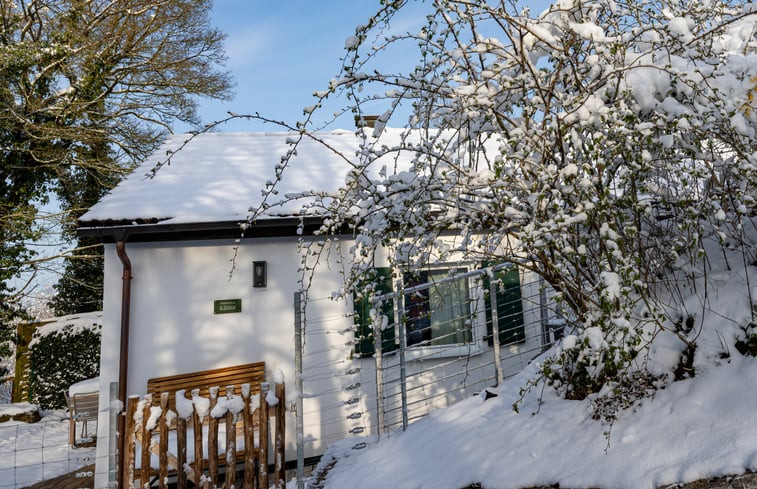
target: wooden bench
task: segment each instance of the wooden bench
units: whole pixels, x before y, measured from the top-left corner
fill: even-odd
[[[147,382],[147,393],[152,394],[154,399],[159,399],[161,394],[165,392],[169,393],[169,409],[175,410],[175,399],[173,395],[178,390],[185,390],[185,396],[189,398],[193,389],[199,389],[200,396],[208,398],[210,387],[218,387],[222,389],[229,385],[240,386],[245,383],[249,384],[251,394],[258,393],[260,389],[260,383],[265,380],[265,362],[258,362],[222,368],[175,375],[150,379]]]
[[[174,393],[184,389],[186,398],[191,398],[193,391],[199,391],[200,396],[210,400],[211,410],[217,399],[211,394],[211,388],[220,388],[215,394],[219,397],[225,397],[225,387],[234,386],[235,395],[239,395],[243,384],[249,385],[249,397],[260,394],[261,384],[265,379],[265,362],[258,362],[210,370],[200,371],[150,379],[147,382],[147,392],[151,397],[153,403],[158,403],[175,412],[176,404]],[[192,471],[178,471],[179,480],[178,485],[182,488],[187,477],[193,482],[201,479],[203,470],[201,438],[196,438],[202,431],[202,427],[194,426],[199,420],[195,415],[191,423],[195,441],[195,460],[201,463],[194,462]],[[258,423],[250,424],[250,433],[239,432],[242,427],[241,423],[231,430],[227,427],[227,443],[238,436],[244,436],[247,441],[243,450],[236,450],[234,454],[236,461],[244,460],[246,465],[250,463],[252,453],[247,452],[255,452],[252,434],[256,429]],[[208,454],[217,452],[217,438],[209,433],[217,431],[219,422],[232,423],[232,416],[229,412],[224,418],[205,417],[202,421],[202,426],[208,426]],[[218,468],[225,465],[229,462],[223,454],[217,457],[210,456],[207,461],[210,479],[218,480]],[[185,460],[172,454],[168,456],[167,464],[174,468],[184,466]],[[150,451],[156,455],[165,454],[167,447],[150,444]],[[159,480],[166,480],[165,464],[161,464]],[[173,426],[181,437],[181,432],[186,433],[186,426]],[[146,468],[151,464],[143,451],[142,462]],[[142,442],[145,436],[137,431],[136,441]],[[260,442],[268,444],[262,432]],[[141,475],[142,483],[146,482],[146,475]],[[129,455],[133,448],[126,447]],[[262,455],[267,459],[267,449]],[[225,486],[234,484],[232,479]],[[233,478],[233,470],[228,475]],[[161,434],[162,440],[167,435]],[[131,423],[127,416],[127,424]]]

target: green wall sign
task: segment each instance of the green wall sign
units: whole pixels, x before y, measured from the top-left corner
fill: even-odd
[[[214,300],[214,314],[239,313],[242,311],[242,303],[241,299],[224,299],[220,300]]]

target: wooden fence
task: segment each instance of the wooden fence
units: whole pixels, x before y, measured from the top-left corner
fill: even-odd
[[[157,400],[151,395],[130,397],[127,402],[124,456],[124,487],[130,489],[151,487],[157,476],[157,486],[162,489],[168,487],[169,475],[175,475],[176,487],[180,489],[191,487],[207,489],[222,488],[269,489],[269,442],[274,450],[274,463],[273,482],[277,489],[285,487],[284,463],[285,431],[285,385],[278,382],[271,391],[268,383],[261,383],[259,392],[250,393],[250,384],[242,384],[238,395],[234,386],[227,386],[225,396],[218,398],[219,387],[210,388],[209,398],[201,397],[198,389],[193,390],[191,399],[187,399],[184,390],[174,392],[176,411],[169,409],[169,393],[162,393]],[[237,482],[237,476],[242,477],[241,483]],[[269,438],[269,428],[274,436]],[[268,427],[274,421],[274,427]]]

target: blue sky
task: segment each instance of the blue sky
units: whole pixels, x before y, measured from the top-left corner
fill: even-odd
[[[353,34],[356,26],[365,22],[378,8],[379,0],[215,0],[211,18],[212,25],[228,35],[225,45],[228,58],[226,68],[231,71],[237,85],[235,99],[229,103],[200,98],[200,116],[205,123],[225,118],[229,110],[238,113],[260,113],[272,118],[294,122],[300,118],[303,108],[313,103],[312,92],[326,88],[329,80],[338,75],[346,38]],[[246,120],[237,120],[218,128],[219,131],[278,131],[279,127]],[[34,280],[37,288],[34,294],[46,294],[46,288],[58,281],[58,274],[44,269]],[[413,25],[420,26],[424,16],[411,16],[410,20],[394,27],[410,31]],[[349,118],[345,118],[329,128],[353,128],[354,122]],[[40,247],[41,254],[62,251],[57,244],[52,248]],[[175,124],[174,132],[184,132],[193,128],[184,124]],[[12,286],[21,287],[29,276],[13,281]],[[57,201],[53,201],[45,210],[57,213]],[[60,266],[60,261],[55,261],[50,267]]]
[[[313,103],[312,92],[326,88],[329,80],[338,75],[346,39],[353,34],[357,25],[363,24],[379,9],[379,0],[215,0],[211,18],[212,25],[226,34],[227,69],[231,71],[236,84],[236,98],[230,102],[221,102],[200,98],[200,116],[205,123],[225,118],[229,110],[238,113],[259,113],[272,118],[293,123],[301,117],[303,108]],[[391,26],[393,32],[417,31],[424,22],[424,14],[431,8],[430,1],[411,0]],[[246,120],[236,120],[218,128],[219,131],[277,131],[279,127]],[[393,53],[385,58],[393,64],[415,61],[415,53]],[[328,129],[352,129],[355,125],[350,115],[336,121]],[[321,120],[344,104],[344,100],[335,100],[334,105],[321,111]],[[547,4],[547,0],[528,0],[534,12],[541,11]],[[57,275],[46,273],[36,281],[43,285],[57,281]],[[175,133],[190,130],[190,126],[177,124],[174,128]]]
[[[354,33],[355,27],[366,22],[379,7],[379,0],[215,0],[211,18],[213,25],[227,34],[226,49],[228,57],[227,68],[231,71],[236,82],[236,97],[232,102],[222,103],[210,100],[201,100],[200,115],[205,123],[225,118],[228,111],[239,113],[259,113],[272,118],[295,122],[302,114],[302,109],[313,103],[312,92],[326,88],[328,81],[338,75],[345,40]],[[431,7],[430,2],[411,1],[392,25],[392,32],[418,31],[424,21],[424,15]],[[256,122],[237,120],[218,129],[222,131],[245,131],[278,130],[273,126]],[[349,117],[343,117],[330,128],[352,128],[353,122]],[[534,0],[523,3],[531,5],[533,11],[540,12],[547,4],[546,0]],[[337,109],[340,101],[323,111],[323,117]],[[403,53],[393,53],[392,62],[396,60]],[[176,131],[185,131],[188,127],[176,127]],[[406,59],[411,60],[412,52]]]
[[[378,0],[216,0],[211,16],[213,25],[227,34],[226,49],[228,57],[227,67],[232,73],[237,84],[235,100],[229,103],[202,100],[200,115],[207,122],[223,118],[228,110],[237,113],[260,113],[273,118],[294,121],[302,115],[302,109],[313,103],[312,92],[326,88],[329,80],[338,74],[346,38],[353,34],[356,26],[365,22],[378,8]],[[250,121],[236,121],[219,129],[224,131],[235,130],[276,130],[272,126]],[[419,27],[423,19],[421,15],[416,21]]]

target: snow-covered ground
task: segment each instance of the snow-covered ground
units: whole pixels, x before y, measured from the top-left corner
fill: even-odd
[[[619,413],[613,425],[592,418],[591,400],[567,401],[558,397],[550,387],[533,389],[525,398],[517,414],[512,407],[519,398],[519,388],[536,375],[536,362],[494,391],[498,397],[476,396],[411,425],[405,433],[395,433],[361,450],[353,450],[355,439],[332,447],[322,463],[337,461],[325,480],[325,488],[459,489],[478,482],[484,488],[504,489],[556,483],[565,488],[599,487],[605,489],[652,489],[662,485],[757,470],[757,357],[743,356],[733,346],[740,329],[752,320],[757,298],[757,266],[745,266],[737,252],[727,261],[712,253],[706,289],[702,280],[686,302],[686,313],[696,317],[694,335],[698,335],[694,377],[669,383],[632,408]],[[671,333],[661,333],[647,359],[651,372],[672,371],[682,349]]]
[[[752,318],[752,308],[757,309],[757,266],[744,266],[737,253],[725,260],[712,253],[705,289],[702,280],[684,303],[686,312],[696,318],[697,349],[694,363],[695,377],[668,383],[651,397],[644,399],[632,409],[621,411],[612,425],[593,418],[592,400],[568,401],[559,398],[550,387],[534,389],[526,395],[517,413],[511,407],[519,399],[519,388],[536,375],[537,361],[498,388],[490,389],[497,397],[476,396],[415,423],[404,433],[395,433],[361,450],[353,450],[354,438],[331,447],[322,463],[337,460],[324,482],[327,489],[362,488],[459,489],[476,482],[488,489],[503,489],[557,483],[566,488],[597,487],[604,489],[651,489],[667,484],[757,470],[757,357],[742,356],[734,347],[734,339]],[[35,424],[11,422],[0,424],[0,489],[18,489],[94,463],[94,448],[71,449],[68,445],[68,421],[63,412],[54,412]],[[680,355],[681,345],[670,333],[661,333],[646,359],[651,372],[671,371]]]
[[[10,419],[10,417],[26,414],[34,414],[39,410],[38,405],[27,402],[20,402],[18,403],[0,403],[0,419],[7,417]],[[0,426],[4,426],[1,423]]]
[[[531,389],[516,412],[511,407],[520,397],[520,387],[536,376],[538,360],[493,391],[497,397],[476,396],[418,421],[404,433],[395,433],[378,441],[370,440],[366,449],[353,450],[354,438],[331,447],[322,464],[337,460],[325,479],[325,489],[380,488],[415,489],[460,489],[476,482],[486,489],[504,489],[556,483],[565,488],[598,487],[605,489],[652,489],[662,485],[757,470],[757,357],[744,356],[735,349],[735,342],[757,309],[757,268],[754,257],[748,258],[746,267],[738,249],[728,256],[710,253],[709,265],[695,289],[678,289],[686,298],[679,310],[696,318],[691,336],[696,336],[695,377],[677,381],[671,380],[632,408],[618,413],[613,425],[593,418],[592,399],[569,402],[558,397],[550,387]],[[63,412],[56,412],[33,424],[10,422],[0,424],[0,489],[18,489],[94,463],[94,448],[71,449],[68,445],[68,422]],[[644,358],[651,373],[672,372],[683,348],[672,333],[659,333],[652,349]]]
[[[11,421],[0,424],[0,489],[16,489],[26,487],[40,481],[50,479],[94,463],[95,459],[95,447],[71,448],[68,443],[69,431],[69,421],[66,413],[62,411],[49,412],[39,423],[27,423]],[[0,411],[15,409],[13,405],[0,406]]]
[[[735,356],[731,361],[698,375],[695,379],[677,382],[657,392],[654,399],[645,401],[635,413],[625,413],[615,422],[608,439],[605,433],[608,427],[592,419],[589,402],[559,400],[546,388],[541,407],[532,395],[517,414],[510,407],[518,397],[517,387],[533,370],[508,382],[498,391],[500,395],[485,401],[477,397],[434,414],[410,427],[406,433],[392,436],[361,451],[352,451],[354,441],[332,448],[338,462],[328,476],[326,488],[409,488],[460,489],[478,481],[484,488],[515,488],[559,482],[560,487],[573,488],[587,487],[645,489],[676,482],[687,482],[712,476],[743,473],[746,469],[757,470],[757,388],[757,360]]]

